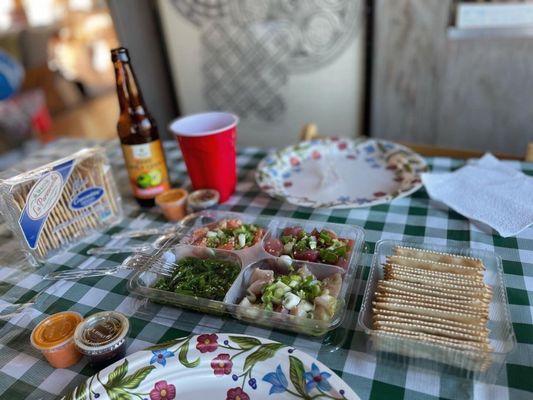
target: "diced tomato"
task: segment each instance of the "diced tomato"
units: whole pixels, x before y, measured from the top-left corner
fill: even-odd
[[[230,219],[228,220],[227,221],[227,228],[230,229],[235,229],[239,228],[242,224],[242,221],[238,219]]]
[[[319,254],[320,253],[316,250],[312,250],[308,249],[309,250],[305,250],[298,252],[299,251],[294,252],[294,259],[302,260],[306,261],[313,262],[317,261]]]
[[[264,245],[265,251],[266,251],[270,254],[277,257],[281,256],[283,251],[283,245],[279,239],[273,238],[269,238],[269,239],[265,241]]]
[[[205,236],[209,230],[209,229],[205,227],[203,228],[199,228],[193,231],[191,239],[191,242],[196,242],[205,237]]]
[[[227,242],[218,246],[219,249],[226,250],[234,250],[234,242],[230,240],[230,241]]]

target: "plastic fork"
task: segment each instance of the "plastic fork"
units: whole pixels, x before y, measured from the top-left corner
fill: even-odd
[[[160,227],[152,228],[147,228],[132,230],[128,230],[116,233],[111,236],[114,239],[136,238],[140,237],[158,235],[167,235],[176,234],[180,233],[183,229],[187,228],[189,223],[199,217],[197,213],[193,213],[185,217],[177,223],[172,225],[164,225]]]
[[[135,245],[116,247],[95,247],[88,250],[87,253],[89,255],[104,255],[126,253],[144,253],[156,249],[160,248],[166,241],[171,239],[176,236],[178,232],[174,230],[168,233],[162,235],[157,238],[153,243],[149,243],[141,245]]]
[[[162,260],[156,260],[148,265],[152,257],[150,254],[136,254],[127,258],[126,258],[122,264],[111,268],[99,268],[65,271],[51,272],[44,276],[44,279],[49,280],[75,280],[88,277],[112,275],[121,270],[130,270],[154,272],[160,275],[168,276],[172,276],[172,270],[176,267],[175,263]]]

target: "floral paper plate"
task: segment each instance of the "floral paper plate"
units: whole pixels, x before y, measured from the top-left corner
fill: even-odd
[[[178,339],[132,354],[101,371],[73,390],[65,399],[102,400],[106,399],[117,400],[129,399],[148,400],[190,400],[207,399],[211,400],[304,399],[360,399],[335,373],[313,358],[291,347],[270,340],[243,335],[219,334],[204,334]]]
[[[425,160],[408,148],[396,143],[378,139],[356,140],[344,138],[330,138],[303,142],[289,147],[268,156],[261,161],[256,172],[256,180],[260,188],[271,196],[279,198],[295,205],[316,208],[351,208],[364,207],[388,202],[394,199],[406,196],[416,191],[422,186],[420,174],[428,169]]]

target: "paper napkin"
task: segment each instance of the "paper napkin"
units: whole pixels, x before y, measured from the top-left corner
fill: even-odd
[[[495,158],[492,154],[485,154],[482,158],[467,165],[451,173],[422,173],[422,180],[430,197],[445,204],[460,214],[472,220],[479,221],[488,225],[498,232],[503,237],[514,236],[529,226],[533,224],[533,178],[528,176]]]

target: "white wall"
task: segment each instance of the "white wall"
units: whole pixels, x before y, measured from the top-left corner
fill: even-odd
[[[196,15],[182,0],[160,0],[159,5],[164,34],[181,110],[186,114],[217,108],[236,112],[242,117],[239,129],[239,145],[284,146],[297,141],[300,129],[305,123],[314,122],[318,124],[320,132],[327,135],[352,136],[359,133],[362,104],[363,44],[362,8],[360,0],[340,0],[335,7],[348,7],[354,19],[341,21],[337,17],[339,9],[328,9],[334,2],[324,2],[324,9],[315,9],[307,21],[302,17],[308,10],[293,10],[295,22],[289,22],[291,15],[289,11],[270,10],[270,15],[261,14],[269,5],[269,0],[255,3],[250,2],[251,12],[247,23],[240,9],[243,27],[231,26],[232,22],[221,24],[233,15],[229,9],[218,9],[226,17],[211,19]],[[285,35],[285,29],[295,29],[290,24],[309,27],[307,34],[314,41],[310,46],[323,44],[322,25],[330,20],[332,26],[347,27],[347,33],[343,36],[340,29],[336,31],[327,28],[341,39],[334,41],[335,53],[326,49],[312,59],[305,59],[294,51],[287,55],[287,49],[294,49],[294,34]],[[242,96],[242,103],[237,105],[213,95],[206,95],[206,90],[220,90],[220,86],[212,84],[219,79],[228,91],[234,90],[233,100]],[[250,104],[265,98],[272,99],[267,111],[247,110]],[[206,78],[206,67],[212,74],[221,71],[221,79]],[[231,49],[241,51],[236,59],[229,53],[227,43]],[[248,47],[244,42],[254,43],[254,38],[260,38],[257,45]],[[259,48],[263,45],[273,54],[263,54]],[[310,7],[311,2],[299,2],[298,7]],[[236,63],[230,66],[222,63],[231,60]],[[231,45],[232,40],[238,41],[238,47]],[[232,39],[220,36],[227,33]],[[238,2],[230,2],[230,8]]]

